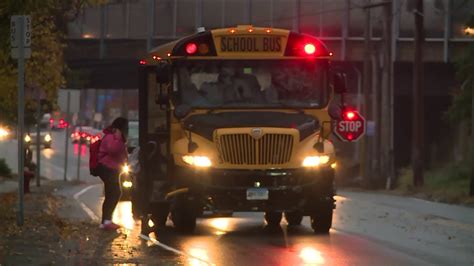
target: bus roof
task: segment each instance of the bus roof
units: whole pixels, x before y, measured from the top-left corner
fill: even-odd
[[[187,59],[191,60],[196,59],[220,60],[225,59],[242,59],[246,60],[255,59],[279,59],[300,58],[304,59],[313,58],[328,58],[333,55],[327,48],[325,44],[318,39],[312,36],[298,33],[283,29],[256,27],[249,25],[242,25],[232,28],[224,28],[205,31],[194,34],[159,46],[151,50],[146,59],[141,59],[140,64],[154,65],[159,63],[162,60]]]

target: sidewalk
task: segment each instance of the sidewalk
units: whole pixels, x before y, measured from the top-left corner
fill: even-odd
[[[65,188],[75,186],[75,184],[67,183],[60,181],[45,181],[37,188],[32,181],[31,188],[32,192],[24,195],[24,224],[21,228],[17,226],[16,214],[18,209],[16,192],[18,183],[13,180],[2,180],[0,184],[0,231],[2,235],[0,239],[0,265],[49,265],[53,264],[64,265],[72,265],[81,264],[82,255],[93,253],[94,249],[84,247],[86,242],[90,239],[104,237],[97,234],[97,225],[83,221],[78,222],[62,220],[58,215],[58,210],[74,199],[54,195],[55,191]]]
[[[339,189],[336,203],[337,207],[335,216],[333,220],[333,226],[337,230],[363,235],[378,241],[396,246],[408,253],[415,253],[417,257],[424,258],[428,261],[434,261],[436,265],[471,265],[474,260],[474,208],[438,203],[405,196],[396,196],[373,192],[358,192]]]
[[[0,194],[2,194],[17,191],[18,189],[18,181],[14,179],[8,179],[0,177]]]
[[[379,204],[389,207],[401,209],[424,216],[437,217],[446,219],[462,223],[474,225],[474,208],[464,206],[456,204],[450,204],[426,200],[408,196],[386,194],[383,192],[374,192],[366,191],[360,192],[341,189],[340,194],[347,197],[355,197],[359,200],[368,201],[375,201]]]

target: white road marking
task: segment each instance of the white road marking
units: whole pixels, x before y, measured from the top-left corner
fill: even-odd
[[[81,201],[79,199],[80,196],[92,188],[101,185],[99,184],[94,184],[96,185],[91,185],[83,189],[77,193],[73,196],[75,200],[79,203],[81,207],[91,219],[95,221],[99,221],[100,219],[94,212]]]
[[[153,238],[145,235],[144,234],[140,234],[140,238],[144,239],[145,240],[150,241],[155,245],[179,255],[180,255],[194,259],[198,260],[209,265],[216,265],[204,259],[192,255],[185,252],[181,251],[169,246],[164,244]]]

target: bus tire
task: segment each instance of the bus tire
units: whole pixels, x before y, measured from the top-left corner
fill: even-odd
[[[332,224],[333,209],[331,207],[327,207],[312,215],[311,216],[311,226],[315,233],[320,234],[328,234]]]

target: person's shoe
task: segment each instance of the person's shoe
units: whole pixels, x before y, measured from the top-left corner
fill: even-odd
[[[112,222],[108,223],[105,223],[100,225],[100,228],[104,230],[113,231],[118,229],[122,226],[116,224]]]

